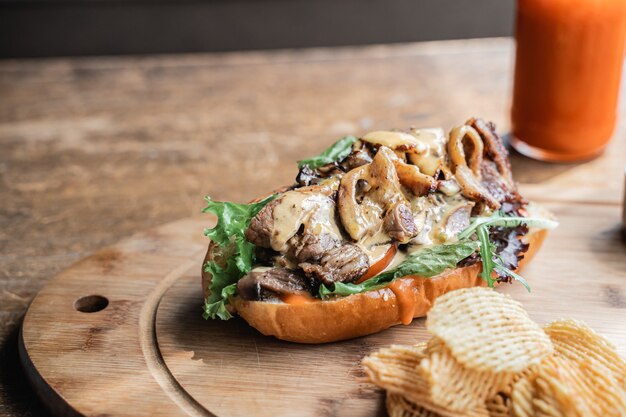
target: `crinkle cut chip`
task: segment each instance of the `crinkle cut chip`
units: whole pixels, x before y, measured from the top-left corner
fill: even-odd
[[[521,304],[502,294],[490,289],[476,287],[453,291],[438,298],[435,302],[427,317],[426,325],[429,331],[444,342],[458,362],[469,368],[481,371],[504,372],[520,372],[553,353],[553,348],[549,338],[537,324],[531,320]]]

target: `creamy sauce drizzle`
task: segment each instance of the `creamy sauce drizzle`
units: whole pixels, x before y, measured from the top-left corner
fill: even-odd
[[[298,231],[303,224],[306,232],[316,235],[327,234],[341,240],[341,232],[335,218],[335,203],[329,196],[305,190],[294,190],[285,193],[280,197],[280,201],[273,209],[273,228],[271,238],[271,248],[279,252],[287,250],[287,243]]]
[[[422,141],[418,139],[415,135],[408,133],[396,131],[375,131],[368,133],[362,137],[362,140],[370,143],[385,146],[394,150],[403,147],[409,146],[413,148],[416,153],[425,153],[428,149],[428,145]]]
[[[368,257],[370,266],[374,264],[383,258],[391,245],[391,239],[380,227],[373,235],[367,235],[358,242],[356,243],[359,248],[363,250]]]
[[[444,162],[446,139],[443,129],[439,128],[428,128],[426,129],[413,130],[411,133],[419,140],[426,145],[427,150],[423,153],[407,153],[409,161],[419,167],[421,172],[433,176],[440,169]]]
[[[434,176],[444,163],[446,139],[443,129],[439,128],[428,128],[424,129],[413,129],[410,133],[391,131],[379,131],[371,132],[362,137],[362,140],[373,144],[382,145],[392,149],[401,154],[405,154],[409,162],[419,167],[421,172],[430,176]]]

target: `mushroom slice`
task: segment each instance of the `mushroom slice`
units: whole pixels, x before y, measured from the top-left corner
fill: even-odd
[[[452,164],[452,170],[461,188],[463,195],[472,200],[477,201],[484,201],[491,209],[496,210],[500,208],[500,203],[481,183],[481,165],[483,161],[483,143],[482,139],[478,133],[473,127],[467,125],[462,125],[451,130],[450,139],[448,143],[448,151]]]
[[[422,173],[417,166],[407,164],[399,159],[394,160],[394,164],[400,183],[411,191],[415,196],[423,196],[431,192],[434,192],[437,186],[436,180],[431,176]]]
[[[427,128],[425,129],[412,129],[410,133],[395,131],[379,131],[371,132],[362,137],[361,140],[368,143],[379,146],[384,146],[393,150],[399,158],[412,164],[417,166],[421,172],[427,175],[435,177],[444,164],[446,136],[441,128]]]
[[[412,130],[412,134],[419,140],[427,145],[427,151],[422,153],[407,151],[406,155],[409,162],[414,165],[418,166],[421,172],[432,177],[436,177],[440,170],[444,167],[445,151],[447,139],[442,128],[426,128],[424,129],[416,129]]]
[[[363,237],[373,235],[382,227],[390,237],[405,244],[416,233],[414,221],[409,205],[400,188],[400,181],[393,162],[397,158],[393,151],[383,145],[376,154],[372,163],[357,168],[345,174],[341,180],[338,193],[338,205],[341,222],[352,239],[359,242]]]
[[[427,152],[428,148],[427,144],[417,138],[413,134],[397,131],[377,131],[368,133],[360,139],[364,141],[376,145],[381,145],[396,151],[404,151],[411,150],[418,153],[423,153]]]
[[[480,181],[480,166],[482,162],[483,154],[483,143],[482,139],[476,130],[470,126],[466,125],[454,127],[450,134],[450,138],[448,144],[448,150],[452,163],[457,167],[461,165],[469,167],[474,174]],[[468,159],[466,149],[472,151]],[[464,141],[468,138],[468,142]]]

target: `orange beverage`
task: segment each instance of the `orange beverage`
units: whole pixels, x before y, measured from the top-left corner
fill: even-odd
[[[600,153],[609,141],[615,126],[617,104],[624,52],[626,29],[626,0],[518,0],[516,37],[517,45],[512,112],[512,145],[523,154],[537,159],[557,161],[572,161],[590,159]]]

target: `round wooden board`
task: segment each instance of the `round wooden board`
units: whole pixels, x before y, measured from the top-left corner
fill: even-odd
[[[360,363],[363,356],[380,347],[395,343],[411,343],[428,338],[421,319],[408,326],[398,326],[378,334],[349,341],[314,346],[289,343],[263,336],[238,319],[227,322],[206,321],[201,318],[200,266],[207,243],[201,232],[213,219],[206,217],[186,219],[132,236],[77,263],[52,280],[34,300],[24,320],[21,347],[22,359],[34,386],[57,415],[118,416],[208,416],[371,416],[384,415],[383,393],[366,382]],[[542,323],[561,317],[572,317],[584,320],[615,343],[623,356],[626,352],[626,249],[619,239],[619,207],[615,206],[549,204],[548,208],[559,216],[562,226],[549,236],[543,249],[524,273],[534,289],[529,295],[519,284],[502,289],[523,302],[533,318]],[[97,313],[84,311],[103,307]]]

